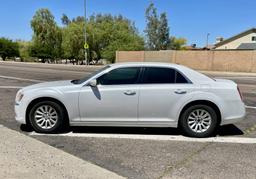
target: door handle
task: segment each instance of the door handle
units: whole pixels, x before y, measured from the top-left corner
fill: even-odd
[[[135,95],[137,93],[134,91],[128,90],[123,93],[126,95]]]
[[[178,89],[174,91],[176,94],[186,94],[187,92],[187,91],[179,89]]]

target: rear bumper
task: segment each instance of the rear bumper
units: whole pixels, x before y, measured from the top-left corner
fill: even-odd
[[[222,125],[233,124],[241,121],[245,119],[245,114],[244,116],[240,116],[228,119],[223,120],[221,124]]]
[[[242,103],[238,105],[237,104],[235,110],[231,110],[228,112],[233,111],[230,115],[226,116],[223,120],[222,118],[222,121],[220,125],[223,125],[236,123],[241,121],[245,119],[246,113],[246,111],[244,103]]]

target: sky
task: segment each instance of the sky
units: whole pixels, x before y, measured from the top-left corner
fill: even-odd
[[[141,35],[145,35],[143,32],[146,26],[145,17],[145,10],[151,1],[154,3],[159,13],[163,12],[167,12],[170,29],[170,35],[178,37],[185,37],[188,41],[188,45],[195,44],[198,46],[205,46],[206,42],[207,33],[210,33],[209,42],[211,44],[215,43],[216,37],[222,37],[227,38],[253,27],[256,27],[256,0],[87,0],[87,15],[101,13],[110,13],[114,15],[121,14],[134,22]],[[82,16],[84,14],[83,7],[83,0],[0,0],[0,37],[5,37],[16,40],[17,39],[30,40],[32,36],[32,31],[30,26],[30,22],[36,10],[40,8],[48,8],[55,17],[56,22],[61,25],[61,17],[64,12],[67,15],[71,18],[78,16]]]

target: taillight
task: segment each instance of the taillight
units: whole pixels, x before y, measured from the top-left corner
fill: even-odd
[[[238,86],[237,85],[237,89],[239,93],[241,99],[243,102],[243,97],[241,92]]]

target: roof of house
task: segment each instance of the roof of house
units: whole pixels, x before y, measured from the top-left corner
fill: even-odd
[[[242,50],[256,50],[256,43],[242,43],[242,45],[241,43],[237,49]]]
[[[230,42],[240,38],[247,35],[251,33],[256,33],[256,28],[252,28],[250,29],[245,31],[234,36],[227,39],[216,44],[215,43],[215,48],[219,47]]]

